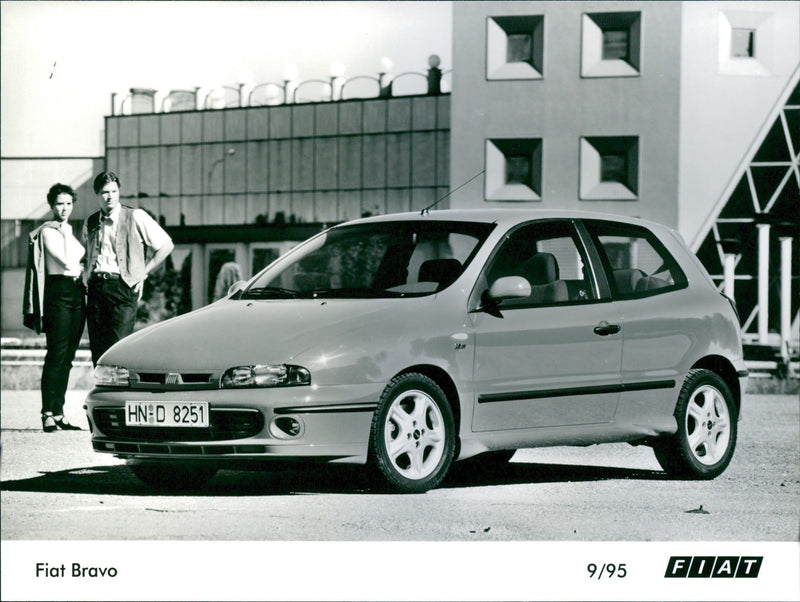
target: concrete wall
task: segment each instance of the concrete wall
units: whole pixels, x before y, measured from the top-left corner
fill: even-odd
[[[687,241],[692,242],[702,233],[703,226],[712,218],[718,203],[728,199],[721,197],[736,174],[737,168],[750,151],[757,149],[757,136],[774,110],[792,75],[800,63],[800,2],[684,2],[682,19],[681,64],[681,81],[679,227]],[[761,24],[756,34],[766,46],[756,49],[759,64],[735,74],[721,65],[720,47],[724,42],[720,35],[720,19],[724,12],[731,18]]]
[[[484,140],[492,137],[541,137],[543,141],[543,177],[541,201],[530,202],[530,207],[580,209],[643,216],[676,227],[678,220],[679,91],[681,4],[668,2],[454,2],[454,66],[451,133],[451,187],[457,187],[484,169]],[[582,15],[586,12],[640,12],[642,15],[642,58],[639,77],[585,78],[581,76]],[[579,201],[580,162],[578,153],[582,136],[639,136],[639,200],[623,201]],[[544,57],[542,80],[488,81],[486,77],[487,17],[507,15],[544,15]],[[452,207],[475,207],[487,205],[481,179],[451,196]]]

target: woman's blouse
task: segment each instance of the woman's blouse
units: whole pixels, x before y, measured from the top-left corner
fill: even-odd
[[[62,275],[74,277],[80,276],[83,270],[81,262],[86,250],[74,235],[70,223],[64,222],[56,228],[43,228],[42,237],[44,245],[45,267],[47,275]]]

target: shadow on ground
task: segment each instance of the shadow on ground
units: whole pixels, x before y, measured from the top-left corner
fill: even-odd
[[[82,494],[148,496],[201,495],[209,497],[226,496],[270,496],[287,495],[386,493],[372,485],[366,467],[303,465],[278,466],[269,471],[244,471],[222,470],[210,481],[199,489],[177,492],[164,492],[152,490],[142,483],[123,465],[89,467],[42,473],[35,477],[0,482],[0,491]],[[617,480],[669,480],[668,476],[660,471],[597,466],[511,462],[501,469],[488,472],[463,468],[456,464],[439,487],[443,489],[505,485]]]

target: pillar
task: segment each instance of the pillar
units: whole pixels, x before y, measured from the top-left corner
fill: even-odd
[[[780,312],[780,322],[781,354],[787,362],[789,358],[789,347],[791,323],[791,287],[792,265],[792,247],[793,239],[789,236],[780,237],[781,262],[780,285],[780,297],[781,301]]]
[[[768,345],[769,291],[769,258],[770,224],[758,224],[758,308],[758,341],[760,345]]]

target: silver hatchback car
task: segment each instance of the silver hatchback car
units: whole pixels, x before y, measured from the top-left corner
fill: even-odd
[[[675,231],[653,223],[601,214],[512,210],[446,210],[365,218],[331,228],[298,246],[248,281],[235,284],[225,298],[201,309],[143,329],[114,345],[99,361],[87,406],[94,450],[126,459],[138,478],[157,488],[201,487],[219,468],[270,467],[280,460],[367,464],[380,483],[402,492],[422,492],[439,485],[455,460],[500,468],[518,448],[626,442],[651,446],[660,465],[670,475],[706,479],[722,474],[733,456],[742,396],[747,380],[737,314]]]

